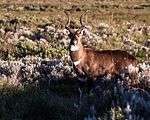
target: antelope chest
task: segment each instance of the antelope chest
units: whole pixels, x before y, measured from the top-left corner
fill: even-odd
[[[79,61],[73,63],[73,66],[76,73],[78,76],[93,76],[94,73],[93,73],[93,70],[92,69],[90,69],[90,67],[86,63],[84,63],[84,61],[81,60],[81,61],[79,60]],[[83,63],[82,62],[83,62]],[[78,64],[77,64],[78,63]]]
[[[79,61],[71,61],[73,62],[73,66],[75,71],[77,75],[85,75],[84,71],[83,70],[82,63],[81,65],[82,59],[77,60]]]

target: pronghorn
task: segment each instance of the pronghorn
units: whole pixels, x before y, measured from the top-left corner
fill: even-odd
[[[117,50],[98,50],[91,48],[85,48],[82,43],[81,40],[82,36],[86,33],[87,30],[85,25],[83,25],[82,20],[82,18],[84,14],[81,15],[80,20],[81,27],[79,29],[75,30],[69,28],[70,20],[69,14],[65,11],[66,14],[68,19],[66,26],[65,24],[64,34],[68,36],[69,36],[70,40],[69,50],[71,59],[72,60],[74,69],[78,77],[78,79],[81,83],[85,83],[89,86],[89,90],[91,89],[93,82],[99,76],[103,76],[110,73],[110,74],[119,75],[124,72],[127,74],[133,79],[132,76],[136,71],[136,58],[130,54],[125,51]]]

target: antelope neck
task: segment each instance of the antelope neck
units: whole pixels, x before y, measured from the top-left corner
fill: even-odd
[[[81,43],[81,45],[79,44],[77,45],[70,45],[70,53],[73,64],[76,66],[80,64],[82,60],[83,56],[83,47]]]
[[[80,59],[79,60],[74,62],[73,60],[73,64],[76,66],[79,65],[82,60],[82,58]]]

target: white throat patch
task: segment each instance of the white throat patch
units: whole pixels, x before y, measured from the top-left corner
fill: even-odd
[[[71,51],[78,51],[79,50],[79,46],[75,45],[71,45],[70,48]]]
[[[80,63],[82,59],[79,60],[72,63],[76,66],[79,64],[80,64]]]

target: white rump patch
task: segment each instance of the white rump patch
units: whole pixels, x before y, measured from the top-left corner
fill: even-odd
[[[82,59],[79,60],[72,63],[76,66],[79,64],[80,64],[80,63]]]
[[[70,48],[71,51],[78,51],[79,50],[79,46],[75,45],[71,45]]]
[[[87,81],[87,77],[78,77],[78,80],[82,82],[86,82]]]

